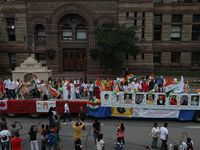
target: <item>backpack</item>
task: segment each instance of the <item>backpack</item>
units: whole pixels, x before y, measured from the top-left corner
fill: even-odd
[[[51,132],[48,136],[48,142],[49,146],[55,145],[54,144],[54,136]]]
[[[122,150],[123,148],[123,144],[121,143],[115,143],[115,150]]]
[[[187,150],[194,150],[193,147],[192,143],[187,143],[189,142],[186,143],[188,147],[187,146]]]

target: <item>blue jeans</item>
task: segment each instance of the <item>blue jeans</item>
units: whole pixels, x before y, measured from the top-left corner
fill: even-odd
[[[76,93],[76,98],[79,99],[80,99],[79,94],[80,93]]]
[[[53,123],[54,125],[54,121],[53,117],[48,117],[49,123],[49,129],[52,129]]]
[[[69,113],[64,113],[64,118],[63,122],[65,122],[66,118],[68,117],[71,123],[71,118]]]
[[[93,99],[93,91],[89,91],[90,97],[90,99]]]
[[[6,146],[6,149],[9,150],[9,141],[7,142],[1,142],[1,144],[2,150],[4,150]]]
[[[15,99],[15,90],[9,90],[8,93],[8,98],[9,100],[12,95],[13,99]]]
[[[153,137],[152,146],[155,147],[157,146],[158,137],[154,138]]]

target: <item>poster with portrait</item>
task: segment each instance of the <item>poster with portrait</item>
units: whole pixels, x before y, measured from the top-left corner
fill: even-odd
[[[134,107],[139,108],[144,108],[145,107],[145,103],[146,95],[144,92],[137,92],[139,93],[135,93],[134,103]]]
[[[156,106],[155,99],[155,93],[151,94],[147,93],[149,94],[146,94],[145,108],[152,108]]]
[[[124,98],[123,107],[133,107],[134,95],[131,93],[124,93]]]
[[[133,109],[133,108],[119,107],[112,107],[111,110],[111,116],[127,117],[132,117]]]
[[[172,109],[179,108],[179,95],[177,94],[172,94],[171,96],[170,94],[167,100],[167,104],[166,104],[168,109]]]
[[[156,96],[155,100],[156,98],[156,108],[166,108],[166,97],[165,93],[157,93]]]
[[[112,107],[113,96],[113,92],[107,91],[101,91],[101,106],[104,107]]]
[[[194,94],[192,94],[190,95],[189,108],[194,109],[199,109],[199,106],[200,102],[199,104],[200,99],[200,95]]]
[[[189,108],[189,104],[188,106],[190,98],[188,94],[180,94],[180,109],[188,109]]]
[[[121,107],[123,105],[124,99],[124,92],[118,92],[115,94],[113,94],[113,100],[112,105],[116,107]]]

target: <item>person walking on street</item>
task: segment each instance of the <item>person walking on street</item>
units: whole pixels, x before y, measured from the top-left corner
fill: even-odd
[[[159,135],[160,129],[159,131],[158,123],[154,123],[154,127],[152,129],[152,134],[153,132],[152,139],[152,146],[150,147],[155,148],[156,148]]]
[[[49,129],[51,129],[54,123],[53,115],[54,117],[53,112],[53,107],[50,107],[48,114],[49,125]]]
[[[81,144],[81,140],[79,139],[77,139],[75,143],[75,150],[83,150],[83,146]]]
[[[181,137],[180,143],[182,144],[183,148],[183,150],[189,150],[187,149],[192,150],[193,150],[193,142],[190,137],[189,137],[187,133],[184,133],[183,133]],[[183,138],[184,138],[184,134],[187,136],[187,142],[182,142]]]
[[[167,144],[168,136],[168,128],[167,130],[168,123],[164,123],[164,127],[161,127],[160,130],[160,137],[162,142],[160,150],[163,150],[163,147]]]
[[[9,131],[7,130],[5,126],[0,127],[2,128],[2,131],[0,132],[1,144],[1,150],[4,150],[6,146],[6,148],[8,150],[9,150],[9,144],[11,139],[11,135]]]
[[[11,139],[12,149],[13,150],[21,150],[21,146],[22,138],[19,137],[19,133],[17,131],[15,134],[15,137]]]
[[[95,140],[95,149],[96,147],[96,141],[98,137],[99,133],[100,135],[101,129],[101,125],[99,121],[98,123],[98,121],[95,117],[94,121],[93,126],[94,131],[93,136]]]
[[[0,119],[0,123],[1,131],[3,130],[2,127],[5,127],[5,130],[8,130],[7,122],[5,118],[3,117],[1,121]]]
[[[120,122],[118,119],[116,126],[118,130],[118,137],[120,137],[123,143],[123,144],[125,148],[124,134],[125,127],[124,123],[120,120]],[[121,126],[119,128],[118,123],[121,122]]]
[[[78,139],[82,140],[81,129],[83,128],[84,124],[80,119],[79,119],[75,120],[75,121],[72,126],[74,130],[74,142],[76,146],[76,140]],[[81,122],[81,126],[80,124]],[[81,142],[80,143],[81,145]]]
[[[47,135],[45,136],[45,140],[46,150],[53,150],[54,146],[54,136],[49,129],[48,131],[47,129]]]
[[[70,114],[69,105],[68,106],[69,102],[67,101],[66,100],[64,107],[64,117],[63,124],[66,124],[66,122],[65,122],[67,117],[68,117],[70,122],[72,123],[72,122]]]
[[[105,148],[104,149],[105,143],[105,141],[103,139],[103,134],[101,132],[98,136],[97,140],[96,144],[97,142],[97,150],[104,150]]]
[[[34,148],[35,146],[35,150],[40,150],[39,149],[38,146],[37,137],[38,129],[36,125],[32,125],[29,132],[30,138],[30,140],[31,150],[34,150]]]
[[[80,108],[81,111],[80,111],[78,116],[82,122],[85,120],[86,116],[85,111],[84,112],[82,105]],[[83,126],[82,130],[85,130],[85,126]]]
[[[60,127],[60,117],[56,115],[55,118],[55,127],[57,127],[57,133],[58,141],[60,141],[59,133]]]
[[[20,131],[23,127],[21,123],[19,121],[15,121],[14,123],[10,125],[11,137],[14,138],[16,133],[19,133],[19,129]],[[20,126],[21,127],[16,127],[17,122]]]

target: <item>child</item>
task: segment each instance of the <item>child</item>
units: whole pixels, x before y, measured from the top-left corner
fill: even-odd
[[[43,123],[41,126],[41,135],[42,143],[41,141],[42,150],[45,150],[45,146],[44,137],[44,132],[46,131],[45,126]]]
[[[77,83],[76,86],[76,98],[79,99],[80,99],[79,94],[80,96],[79,92],[80,93],[79,89],[79,85]]]
[[[93,100],[93,89],[94,91],[92,81],[90,81],[89,88],[90,99],[88,100]]]
[[[117,139],[117,143],[114,143],[114,146],[115,150],[123,150],[123,143],[121,143],[121,138],[119,136]]]

